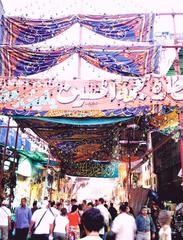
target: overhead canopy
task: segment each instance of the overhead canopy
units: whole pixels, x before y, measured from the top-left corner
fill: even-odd
[[[132,129],[127,129],[126,125],[134,120],[131,118],[110,118],[110,122],[105,119],[80,119],[77,123],[76,119],[58,119],[56,118],[48,119],[25,117],[13,117],[22,128],[31,128],[35,133],[49,144],[52,155],[64,162],[64,161],[71,162],[80,162],[94,160],[109,162],[114,161],[124,161],[128,160],[128,154],[131,153],[131,160],[137,160],[144,152],[147,146],[140,146],[138,141],[143,140],[143,131],[140,129],[136,131]],[[136,140],[137,142],[130,143],[131,140]],[[125,140],[124,144],[123,141],[120,144],[120,140],[124,140]]]

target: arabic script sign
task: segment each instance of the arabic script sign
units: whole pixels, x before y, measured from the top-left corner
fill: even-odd
[[[7,108],[7,109],[28,110],[46,111],[51,110],[98,110],[126,108],[157,104],[183,107],[183,76],[172,76],[170,77],[165,77],[157,78],[153,77],[149,78],[124,78],[121,80],[108,80],[98,81],[100,80],[80,81],[75,80],[69,81],[58,81],[27,79],[10,80],[6,82],[1,81],[0,86],[0,109]]]

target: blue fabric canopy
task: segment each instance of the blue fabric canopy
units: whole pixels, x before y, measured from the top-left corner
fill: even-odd
[[[71,125],[94,125],[109,124],[122,122],[130,120],[133,117],[121,118],[100,118],[84,119],[80,119],[74,118],[76,119],[62,118],[50,118],[36,117],[18,116],[13,116],[14,120],[25,120],[27,119],[44,121],[54,123],[66,124]]]

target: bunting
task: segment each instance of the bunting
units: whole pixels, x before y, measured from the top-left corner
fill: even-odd
[[[19,17],[2,17],[1,21],[0,32],[0,44],[15,45],[29,44],[33,44],[41,42],[49,39],[54,37],[70,28],[73,24],[78,23],[87,28],[103,36],[114,39],[124,41],[149,42],[153,41],[153,37],[154,23],[155,14],[124,14],[122,15],[72,15],[56,19],[30,19]]]
[[[105,16],[97,15],[79,15],[79,21],[81,25],[103,36],[117,40],[125,41],[148,42],[153,41],[154,22],[155,14],[125,14],[121,15],[103,15]]]
[[[72,16],[69,16],[57,19],[41,20],[40,18],[39,20],[29,19],[18,17],[2,17],[2,23],[0,29],[1,33],[0,36],[0,43],[2,44],[15,45],[29,44],[33,44],[47,40],[56,36],[57,35],[62,33],[68,29],[75,23],[77,19],[74,15],[70,15]]]
[[[1,47],[0,50],[0,74],[2,77],[21,76],[25,76],[35,74],[46,70],[62,62],[72,55],[74,50],[75,49],[71,47],[69,48],[64,48],[64,47],[58,50],[52,51],[40,51],[42,50],[35,51],[31,51],[31,50],[27,48],[10,47],[6,46],[8,47]]]
[[[159,70],[158,66],[159,62],[160,46],[139,46],[123,47],[125,46],[117,47],[111,47],[91,46],[87,46],[81,48],[79,52],[80,56],[88,62],[93,65],[99,68],[107,71],[112,73],[119,74],[123,76],[143,76],[146,74],[155,73],[159,74]]]

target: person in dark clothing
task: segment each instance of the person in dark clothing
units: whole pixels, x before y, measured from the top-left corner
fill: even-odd
[[[106,234],[106,236],[105,240],[115,240],[116,238],[116,234],[114,232],[110,231]]]
[[[31,209],[32,214],[38,209],[37,205],[37,201],[34,201],[33,203],[33,207]]]
[[[154,210],[153,215],[151,213],[151,216],[152,218],[156,229],[155,236],[154,240],[158,240],[159,238],[159,231],[161,227],[159,221],[158,217],[159,215],[159,210]]]
[[[114,208],[113,203],[110,203],[110,206],[108,210],[110,213],[112,218],[112,222],[114,220],[117,215],[117,210]]]

